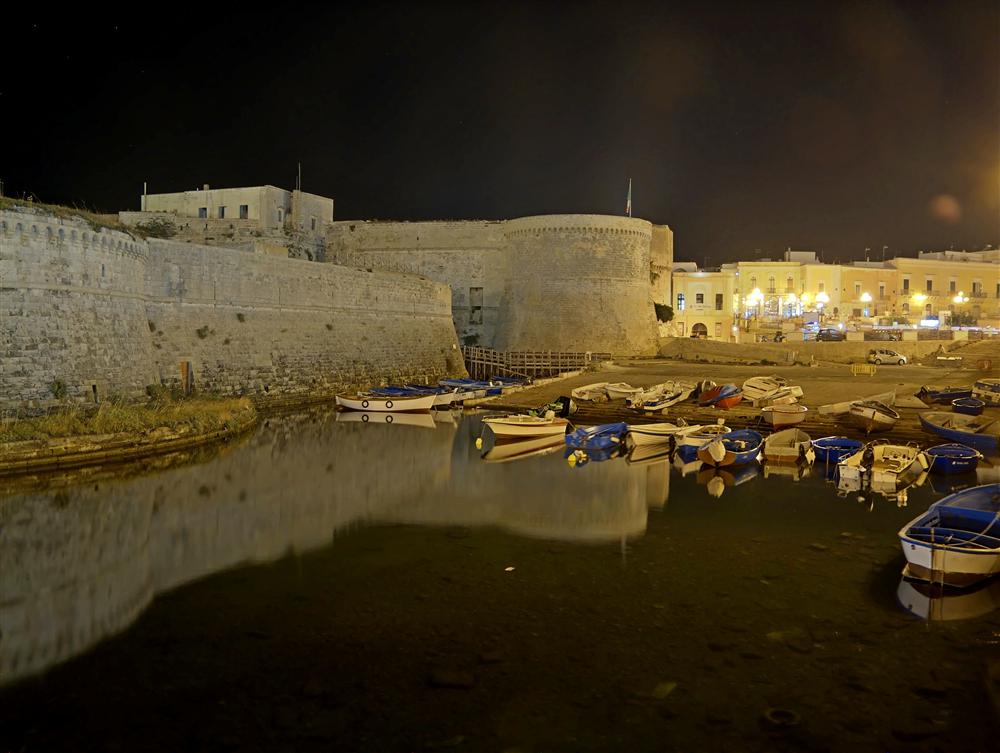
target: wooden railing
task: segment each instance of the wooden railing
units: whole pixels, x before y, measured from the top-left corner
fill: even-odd
[[[472,379],[488,379],[493,376],[512,376],[526,378],[536,378],[555,375],[562,372],[583,369],[591,364],[612,359],[611,353],[597,352],[520,351],[505,352],[477,346],[463,346],[462,351],[467,371]]]

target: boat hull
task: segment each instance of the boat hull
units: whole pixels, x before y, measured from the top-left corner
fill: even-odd
[[[972,397],[984,401],[987,405],[994,406],[1000,406],[1000,380],[988,379],[976,381],[973,386],[972,393]]]
[[[966,397],[951,401],[953,411],[961,414],[977,416],[982,414],[986,405],[985,401],[976,398]]]
[[[355,397],[336,395],[335,400],[337,406],[348,410],[361,411],[394,412],[426,411],[431,409],[435,403],[436,395],[430,395],[414,397],[368,396],[359,395]]]
[[[853,405],[850,410],[849,419],[851,423],[867,433],[885,431],[894,427],[899,417],[895,412],[889,413],[882,409],[864,405]]]
[[[796,405],[792,406],[774,405],[762,408],[761,413],[765,420],[776,429],[784,428],[794,426],[804,421],[808,411],[807,407]]]
[[[988,433],[982,433],[961,428],[961,420],[958,426],[946,426],[942,423],[950,420],[954,421],[955,414],[933,412],[919,415],[920,422],[924,430],[955,443],[971,447],[989,456],[994,456],[1000,454],[1000,434]],[[974,425],[978,425],[975,418],[970,417],[964,421],[971,421]]]
[[[634,445],[647,445],[667,443],[675,435],[680,431],[689,430],[696,427],[680,426],[669,423],[660,423],[662,424],[629,425],[628,435]]]
[[[483,418],[483,424],[488,425],[498,438],[523,438],[562,435],[566,433],[568,423],[565,419],[557,418],[535,422],[517,422],[502,418]]]
[[[817,462],[836,464],[859,450],[863,447],[863,442],[845,437],[825,437],[813,441],[812,444]]]
[[[741,430],[726,434],[708,443],[697,450],[697,458],[707,465],[721,467],[746,464],[755,461],[759,456],[763,442],[762,436],[756,432],[749,430]]]

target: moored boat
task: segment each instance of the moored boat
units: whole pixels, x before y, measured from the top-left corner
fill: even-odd
[[[808,410],[806,406],[795,404],[783,404],[781,405],[773,405],[767,406],[761,409],[761,414],[767,422],[777,429],[794,425],[800,423],[804,420]]]
[[[770,463],[780,463],[792,464],[802,461],[806,463],[814,462],[815,454],[810,436],[798,428],[789,428],[772,434],[765,439],[763,453],[766,461]]]
[[[530,437],[560,435],[565,434],[570,423],[564,418],[528,416],[529,415],[507,415],[486,417],[482,419],[483,424],[489,426],[498,437]]]
[[[679,432],[683,433],[701,428],[700,426],[688,426],[682,422],[677,424],[665,422],[635,425],[628,425],[628,436],[634,445],[642,445],[668,443],[672,437]]]
[[[692,430],[675,433],[676,450],[682,459],[689,462],[696,458],[698,449],[721,436],[729,433],[731,429],[725,426],[721,418],[719,424],[693,427]]]
[[[1000,379],[980,379],[974,383],[971,396],[983,401],[988,405],[993,406],[1000,406]]]
[[[836,464],[848,456],[853,454],[862,448],[864,443],[858,440],[840,436],[830,436],[811,441],[815,452],[817,462]]]
[[[627,399],[635,396],[643,392],[643,388],[639,387],[633,387],[626,383],[611,383],[604,386],[609,399]]]
[[[608,399],[607,388],[608,382],[600,382],[586,385],[572,389],[571,394],[572,398],[580,400],[597,401],[603,401]]]
[[[754,430],[736,430],[721,436],[698,449],[697,458],[707,465],[714,466],[720,466],[741,465],[756,460],[760,453],[763,442],[763,436]]]
[[[870,400],[865,400],[853,404],[850,409],[849,416],[852,423],[867,433],[891,429],[901,416],[895,410],[881,402]]]
[[[895,404],[896,396],[895,391],[890,391],[855,400],[844,401],[836,403],[821,405],[817,410],[818,414],[823,415],[840,415],[849,413],[853,405],[865,401],[874,401],[885,405],[891,407]]]
[[[566,435],[565,440],[566,446],[574,450],[597,451],[613,449],[621,446],[624,442],[628,429],[628,425],[622,422],[617,422],[586,428],[582,427]]]
[[[977,416],[982,414],[986,405],[985,401],[976,398],[968,397],[953,400],[951,403],[954,412],[967,415]]]
[[[739,388],[733,384],[728,384],[713,387],[701,393],[698,398],[698,405],[704,407],[714,405],[719,401],[725,398],[731,397],[739,393]]]
[[[1000,573],[1000,483],[964,489],[931,505],[926,512],[906,524],[898,533],[903,553],[907,561],[903,576],[929,582],[958,587],[966,587]]]
[[[744,381],[742,387],[742,391],[745,398],[750,401],[761,399],[767,397],[781,389],[788,383],[784,378],[774,376],[766,377],[752,377]]]
[[[1000,419],[978,416],[973,416],[944,412],[929,412],[918,415],[924,430],[956,443],[975,448],[986,455],[993,456],[1000,454]]]
[[[971,397],[972,392],[972,387],[959,387],[955,386],[937,387],[924,385],[915,395],[925,403],[950,403],[956,399]]]
[[[726,396],[723,396],[714,403],[714,407],[717,409],[728,410],[740,403],[743,399],[742,392],[737,388],[736,392]]]
[[[978,450],[955,443],[938,445],[930,448],[925,451],[930,460],[930,466],[928,470],[932,473],[949,474],[970,472],[975,470],[982,455]]]
[[[697,386],[694,382],[668,381],[648,388],[639,393],[627,398],[628,407],[650,411],[657,411],[688,399]]]
[[[436,395],[431,394],[418,397],[394,396],[356,395],[357,396],[336,395],[335,400],[337,406],[345,409],[359,411],[400,412],[431,410],[435,403]]]
[[[869,468],[871,487],[877,491],[894,491],[912,484],[929,468],[929,460],[919,447],[911,444],[903,445],[887,443],[883,440],[878,440],[870,445],[872,452],[871,464]]]

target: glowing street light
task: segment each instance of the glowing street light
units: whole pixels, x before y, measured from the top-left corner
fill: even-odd
[[[913,303],[919,306],[923,305],[927,301],[927,296],[922,293],[915,293],[911,299]]]
[[[860,301],[863,302],[867,303],[872,301],[872,297],[870,293],[866,292],[863,292],[860,298]]]
[[[968,302],[969,298],[961,291],[952,299],[955,304],[962,304]]]

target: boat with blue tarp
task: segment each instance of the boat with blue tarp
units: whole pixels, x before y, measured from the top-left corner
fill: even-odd
[[[564,444],[571,449],[590,451],[609,450],[623,445],[628,431],[628,425],[623,422],[617,422],[590,427],[581,427],[566,435]]]
[[[898,535],[907,564],[903,573],[905,577],[956,587],[966,587],[1000,573],[1000,484],[990,484],[964,490],[951,495],[931,505],[926,512],[909,522],[900,530]]]
[[[972,396],[972,387],[965,387],[951,386],[941,387],[923,386],[916,395],[922,401],[928,403],[940,403],[947,404],[956,399],[965,398]]]

